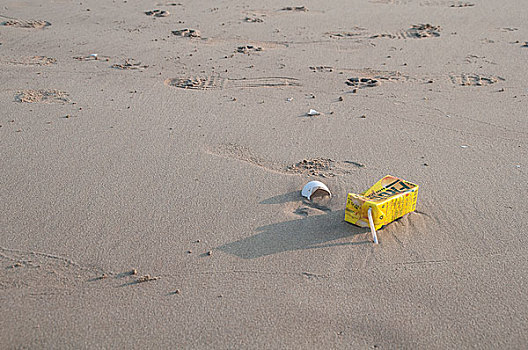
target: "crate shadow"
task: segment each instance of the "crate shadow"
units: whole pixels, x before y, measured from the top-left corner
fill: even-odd
[[[371,244],[371,241],[367,240],[359,242],[332,242],[343,238],[366,233],[366,229],[357,227],[347,223],[343,220],[344,214],[344,210],[331,211],[321,215],[310,216],[305,218],[283,222],[262,226],[257,228],[257,234],[237,241],[226,244],[216,248],[221,251],[245,259],[254,259],[289,251],[323,248],[333,246],[355,245],[364,244]]]

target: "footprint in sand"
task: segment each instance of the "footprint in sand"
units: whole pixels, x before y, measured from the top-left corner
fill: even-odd
[[[248,17],[245,17],[244,21],[248,23],[262,23],[265,21],[262,18],[254,16],[250,17],[251,16],[246,16]]]
[[[246,45],[242,46],[239,46],[236,51],[237,53],[241,53],[249,55],[252,53],[260,52],[263,51],[263,48],[258,46],[250,45]]]
[[[268,171],[289,175],[301,175],[311,177],[320,177],[325,178],[353,174],[359,169],[365,167],[365,165],[354,161],[338,161],[327,158],[314,158],[306,159],[291,165],[285,166],[280,164],[263,158],[253,152],[247,147],[232,143],[227,143],[205,151],[212,155],[244,162],[260,167]]]
[[[345,82],[346,84],[355,88],[360,89],[371,87],[376,87],[381,85],[380,81],[376,79],[364,77],[354,77],[350,78]]]
[[[15,101],[19,102],[28,103],[45,103],[49,104],[54,103],[59,103],[63,104],[69,102],[69,95],[67,92],[56,90],[23,90],[17,92],[15,96]]]
[[[451,75],[449,76],[453,84],[464,86],[485,86],[493,84],[506,79],[498,76],[484,76],[476,74],[461,74],[459,75]]]
[[[145,13],[146,15],[156,17],[167,17],[171,14],[168,11],[156,9],[155,10],[147,11]]]
[[[456,2],[449,5],[451,6],[449,7],[454,8],[460,8],[471,7],[475,6],[475,4],[467,2]]]
[[[413,25],[410,29],[394,33],[385,33],[377,34],[370,36],[371,39],[376,38],[404,39],[419,39],[435,37],[439,37],[441,29],[439,26],[434,26],[430,24],[416,24],[418,25]]]
[[[395,71],[380,71],[368,69],[338,69],[336,70],[341,71],[355,74],[356,75],[348,79],[345,83],[350,86],[356,89],[360,89],[380,86],[382,81],[405,81],[409,79],[409,77],[404,75],[399,72]]]
[[[206,76],[204,77],[194,77],[172,78],[165,80],[165,84],[169,86],[185,89],[196,89],[201,90],[231,88],[245,88],[268,87],[276,87],[301,86],[298,80],[294,78],[282,77],[270,77],[248,78],[239,78],[241,79],[228,78],[217,76]]]
[[[199,38],[201,37],[201,34],[199,30],[194,29],[184,28],[185,29],[176,30],[172,31],[172,34],[178,36],[182,37]]]
[[[42,20],[23,20],[11,19],[13,20],[6,21],[1,23],[1,25],[9,27],[20,28],[37,29],[41,29],[50,26],[51,24],[50,22]]]
[[[289,6],[282,8],[281,11],[286,11],[303,12],[307,12],[308,10],[309,9],[304,6],[297,6],[291,7],[293,6]]]
[[[334,70],[334,68],[330,66],[310,66],[309,69],[313,72],[333,72]]]

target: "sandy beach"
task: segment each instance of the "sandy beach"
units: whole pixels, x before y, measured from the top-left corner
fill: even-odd
[[[179,349],[525,349],[528,342],[528,210],[528,8],[522,0],[415,0],[197,1],[83,0],[25,1],[3,0],[0,5],[0,292],[0,349],[174,348]],[[417,210],[377,231],[380,244],[374,246],[369,230],[343,221],[347,192],[360,193],[389,173],[420,185]],[[324,181],[334,195],[324,208],[302,199],[299,191],[310,180]]]

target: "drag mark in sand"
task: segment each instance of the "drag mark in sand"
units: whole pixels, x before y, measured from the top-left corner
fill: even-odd
[[[216,146],[217,147],[206,150],[206,153],[212,155],[225,158],[232,159],[248,163],[262,168],[269,171],[276,172],[280,172],[280,166],[255,154],[247,147],[233,143],[227,143]]]
[[[411,0],[370,0],[371,3],[393,5],[406,5],[410,4],[410,5],[414,4],[415,5],[431,7],[435,6],[439,6],[443,7],[446,6],[454,8],[471,7],[475,4],[461,1],[439,0],[427,0],[423,1]]]
[[[189,271],[185,273],[189,274],[212,275],[221,275],[242,274],[257,275],[280,276],[291,276],[304,277],[310,279],[329,278],[332,276],[328,274],[319,274],[308,272],[283,271],[249,270],[233,270],[231,271]]]
[[[22,65],[27,66],[46,66],[54,64],[58,61],[54,58],[43,56],[29,56],[31,57],[8,58],[0,58],[0,64]]]
[[[366,35],[366,28],[361,27],[357,26],[353,26],[349,31],[341,31],[327,32],[324,34],[330,37],[330,38],[339,39],[354,38],[361,37]]]
[[[0,24],[3,26],[16,28],[35,29],[42,29],[51,25],[51,23],[47,21],[41,20],[26,20],[10,19],[12,20],[5,21],[1,23]]]
[[[16,93],[15,97],[15,101],[19,102],[28,103],[49,103],[47,104],[56,103],[60,103],[62,104],[70,102],[68,93],[63,91],[57,90],[21,90]]]
[[[64,289],[89,281],[89,277],[106,275],[103,270],[95,267],[85,266],[78,264],[67,258],[55,255],[33,251],[24,251],[0,247],[0,264],[5,272],[2,277],[1,290],[26,288],[33,296],[62,293],[67,291]]]
[[[0,266],[5,272],[0,283],[0,290],[16,289],[18,290],[24,288],[30,291],[30,296],[42,296],[50,294],[59,294],[68,293],[71,289],[82,285],[91,284],[95,287],[114,287],[134,285],[157,280],[161,278],[160,276],[152,276],[148,274],[137,277],[138,272],[135,268],[118,274],[93,266],[80,264],[62,256],[34,251],[25,251],[0,247]]]
[[[169,86],[185,89],[194,89],[201,90],[231,88],[247,88],[270,87],[277,87],[300,86],[298,79],[285,77],[269,77],[247,78],[238,78],[240,79],[222,77],[214,75],[211,76],[197,77],[170,78],[165,80],[165,84]]]
[[[206,153],[224,158],[233,159],[251,164],[262,168],[265,170],[286,175],[299,175],[311,177],[321,177],[325,178],[352,174],[358,169],[366,166],[361,163],[347,160],[343,161],[338,161],[327,158],[313,158],[305,159],[292,165],[284,166],[261,157],[252,152],[249,148],[233,143],[221,144],[215,148],[207,150]]]

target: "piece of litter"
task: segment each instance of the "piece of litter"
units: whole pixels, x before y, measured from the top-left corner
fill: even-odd
[[[286,100],[289,102],[293,101],[293,98],[291,97],[287,98]]]
[[[522,166],[520,165],[515,165],[516,168],[520,168]]]
[[[98,54],[94,53],[95,54],[90,54],[89,57],[94,57],[96,60],[98,56]]]
[[[348,193],[347,201],[345,211],[345,221],[361,227],[373,227],[377,230],[402,216],[415,210],[416,206],[418,190],[418,185],[412,183],[393,176],[387,175],[366,191],[360,194]],[[370,220],[369,211],[371,211],[372,221]]]
[[[331,193],[328,188],[325,184],[319,181],[309,181],[303,188],[301,192],[301,195],[311,201],[313,199],[317,197],[327,197],[325,196],[331,197]]]
[[[309,116],[316,116],[321,115],[321,113],[313,109],[310,109],[308,113],[306,114]]]
[[[467,148],[470,146],[464,145],[459,146],[462,148]]]
[[[379,243],[377,237],[375,228],[373,220],[372,212],[372,208],[369,208],[368,211],[369,226],[370,226],[372,236],[374,244],[378,244]]]

